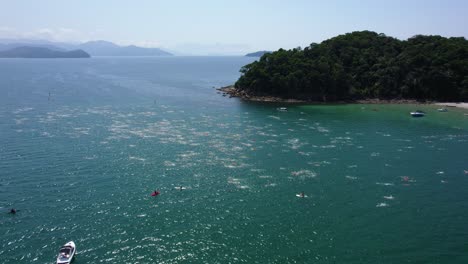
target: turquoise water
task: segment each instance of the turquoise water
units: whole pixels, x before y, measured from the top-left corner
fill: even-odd
[[[239,57],[175,57],[171,58],[95,58],[87,60],[34,60],[10,59],[0,60],[0,263],[53,263],[60,246],[72,239],[77,244],[78,254],[74,263],[468,263],[468,249],[468,166],[468,116],[466,111],[452,108],[446,113],[438,113],[435,106],[382,105],[288,106],[288,112],[279,112],[274,104],[248,103],[222,96],[213,88],[233,83],[239,75],[238,69],[252,59]],[[410,118],[408,111],[423,109],[428,115],[423,118]],[[6,214],[12,206],[20,210],[16,215]],[[162,193],[157,198],[149,196],[156,188]],[[295,197],[302,190],[307,198]]]

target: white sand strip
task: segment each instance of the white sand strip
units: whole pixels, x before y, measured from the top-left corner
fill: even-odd
[[[468,103],[435,103],[436,105],[445,106],[452,107],[456,107],[468,109]]]

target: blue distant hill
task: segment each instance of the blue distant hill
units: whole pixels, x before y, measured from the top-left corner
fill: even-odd
[[[59,50],[55,50],[48,48],[44,47],[40,47],[20,46],[22,47],[17,47],[7,50],[0,51],[0,58],[89,58],[90,56],[89,54],[82,50],[63,51]]]
[[[79,44],[77,43],[73,43],[53,42],[45,40],[12,39],[0,39],[0,51],[5,51],[20,47],[34,47],[47,48],[51,50],[63,51],[82,50],[92,56],[170,56],[174,55],[159,48],[145,48],[132,45],[128,46],[122,46],[106,41],[101,40],[97,41],[91,41]]]
[[[81,44],[76,47],[79,48],[89,53],[93,56],[172,56],[173,54],[162,50],[158,48],[148,48],[138,47],[133,45],[127,46],[120,46],[115,44],[111,42],[105,41],[99,40],[101,41],[92,41]]]
[[[267,53],[271,53],[271,51],[256,51],[258,52],[249,53],[244,56],[251,57],[260,57]]]
[[[69,49],[66,49],[56,46],[49,44],[39,44],[20,42],[15,42],[11,43],[0,43],[0,51],[5,51],[20,47],[37,47],[46,48],[51,50],[62,51],[66,51]]]

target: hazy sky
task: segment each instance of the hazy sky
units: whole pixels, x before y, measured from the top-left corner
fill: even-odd
[[[79,42],[102,39],[124,44],[158,47],[194,54],[212,54],[216,53],[239,54],[250,51],[306,46],[313,42],[319,42],[336,35],[358,30],[372,30],[402,39],[418,34],[436,34],[446,36],[463,36],[468,39],[468,1],[464,0],[302,0],[238,0],[232,1],[224,0],[133,0],[13,0],[0,0],[0,38],[29,38]]]

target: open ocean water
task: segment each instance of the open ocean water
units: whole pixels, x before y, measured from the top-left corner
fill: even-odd
[[[276,111],[280,105],[243,102],[237,99],[224,97],[213,88],[233,83],[238,77],[240,67],[250,62],[252,58],[232,57],[110,58],[84,59],[1,59],[0,67],[0,263],[53,263],[61,245],[72,240],[78,245],[75,264],[86,263],[468,263],[468,171],[468,118],[466,110],[451,108],[445,113],[436,112],[436,106],[386,105],[346,105],[288,106],[288,112]],[[418,109],[425,110],[427,117],[411,118],[408,112]],[[20,211],[15,215],[6,213],[13,207]],[[156,197],[149,196],[155,189],[162,193]],[[295,197],[303,191],[307,198]]]

